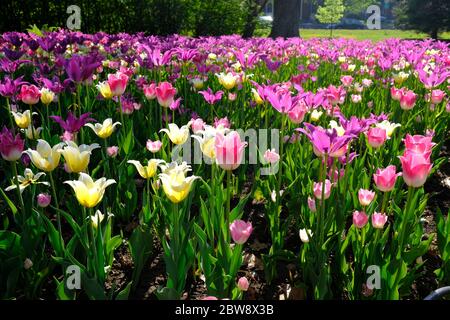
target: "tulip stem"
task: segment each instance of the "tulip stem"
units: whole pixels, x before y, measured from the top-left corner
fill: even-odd
[[[12,161],[12,165],[14,178],[14,182],[16,186],[17,195],[20,203],[22,215],[23,223],[25,223],[26,216],[25,212],[25,208],[23,199],[20,189],[18,178],[18,174],[16,161]]]
[[[120,97],[118,97],[119,107],[120,112],[120,116],[123,128],[124,128],[125,135],[124,134],[124,138],[126,134],[127,133],[126,129],[126,125],[124,121],[123,111],[122,106],[122,102]]]
[[[52,192],[54,200],[55,206],[57,208],[56,213],[58,229],[59,235],[60,235],[61,247],[63,247],[62,235],[61,220],[59,209],[59,205],[57,196],[56,189],[54,181],[52,172],[50,170],[49,175],[51,186]]]
[[[7,111],[11,127],[11,129],[12,129],[14,133],[15,131],[13,119],[11,115],[11,111],[9,98],[6,99],[7,103]]]
[[[231,170],[227,170],[227,191],[226,210],[226,227],[229,228],[229,222],[231,210],[231,197],[232,187],[231,182],[232,174]]]

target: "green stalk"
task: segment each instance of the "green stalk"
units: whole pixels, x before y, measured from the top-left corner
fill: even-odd
[[[61,247],[64,248],[64,243],[62,240],[62,236],[61,219],[59,209],[59,204],[57,196],[56,189],[54,181],[52,172],[50,170],[49,175],[51,185],[52,193],[55,204],[55,207],[59,210],[56,210],[57,221],[58,231],[60,235]]]
[[[231,203],[230,205],[231,199],[231,193],[232,189],[231,182],[231,174],[232,174],[231,170],[227,170],[227,190],[226,207],[226,211],[225,215],[226,215],[225,221],[227,229],[229,226],[229,221],[231,210],[230,211]]]
[[[10,123],[11,129],[12,129],[14,133],[15,131],[15,129],[12,114],[11,116],[11,111],[9,98],[6,98],[7,104],[7,111]]]
[[[26,217],[25,211],[25,207],[21,192],[20,191],[19,183],[18,178],[18,174],[16,161],[12,161],[12,166],[14,178],[14,182],[16,186],[16,190],[18,198],[20,203],[22,215],[23,223],[25,223]]]

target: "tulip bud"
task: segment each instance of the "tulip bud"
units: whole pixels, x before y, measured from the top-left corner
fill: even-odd
[[[49,194],[45,193],[41,193],[37,195],[37,200],[38,206],[44,208],[48,206],[50,204],[51,200],[51,196]]]
[[[33,266],[33,263],[31,259],[27,258],[26,258],[23,264],[24,268],[24,269],[28,270],[29,269]]]
[[[372,214],[372,226],[377,229],[383,229],[384,226],[387,221],[388,218],[387,215],[380,213],[378,213],[376,212]]]
[[[251,222],[246,222],[242,220],[236,220],[231,223],[229,228],[230,230],[231,236],[234,242],[238,244],[243,244],[247,241],[253,230],[253,228]]]
[[[117,146],[112,146],[107,148],[107,155],[112,158],[114,158],[118,155],[119,147]]]
[[[242,291],[247,291],[249,287],[249,282],[247,278],[246,277],[242,277],[238,279],[237,285],[238,289]]]
[[[363,206],[368,206],[372,201],[374,199],[375,193],[369,190],[361,189],[358,192],[358,196],[360,204]]]
[[[308,243],[313,234],[312,233],[310,229],[300,229],[299,231],[299,235],[302,242],[304,243]]]
[[[355,211],[353,214],[353,224],[358,228],[362,228],[366,225],[368,221],[368,216],[364,213],[366,212]]]

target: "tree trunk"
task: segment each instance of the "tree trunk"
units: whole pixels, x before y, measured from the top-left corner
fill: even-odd
[[[436,29],[432,30],[430,35],[432,39],[437,40],[438,38],[438,31],[439,30]]]
[[[274,38],[279,37],[299,37],[300,7],[301,0],[274,0],[274,13],[273,24],[271,32],[270,37]]]

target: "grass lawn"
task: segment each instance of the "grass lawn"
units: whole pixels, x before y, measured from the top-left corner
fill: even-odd
[[[360,40],[368,39],[374,41],[378,41],[390,38],[415,39],[423,39],[428,37],[428,35],[424,33],[420,33],[410,30],[352,30],[338,29],[333,31],[333,37],[352,38]],[[327,29],[300,29],[300,37],[307,39],[318,37],[329,37],[331,31]],[[269,36],[270,30],[268,29],[261,30],[257,30],[254,35],[263,36]],[[450,32],[446,32],[439,35],[441,39],[450,40]]]

